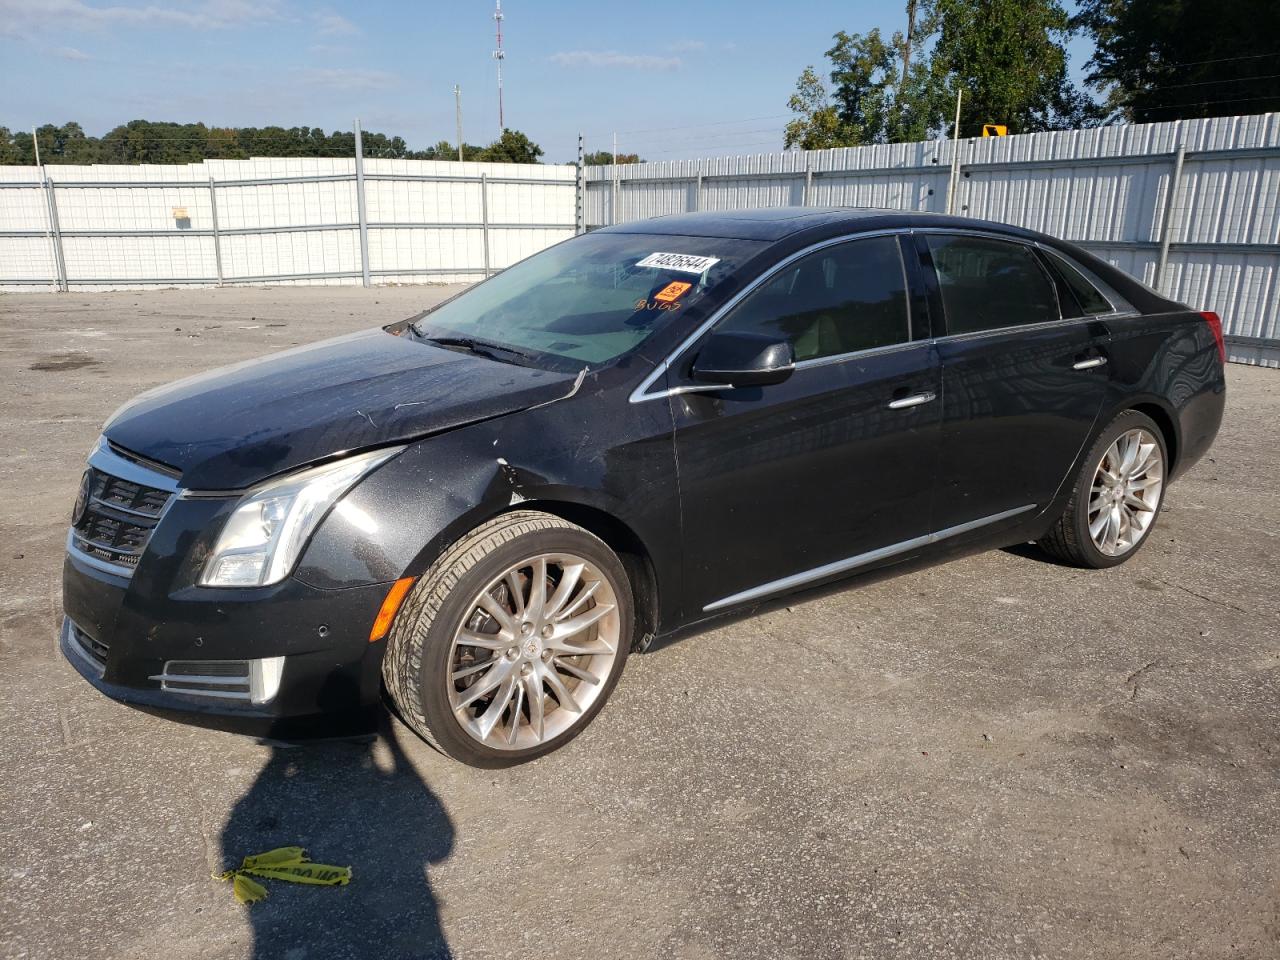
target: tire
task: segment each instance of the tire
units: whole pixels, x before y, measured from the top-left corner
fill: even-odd
[[[494,768],[523,763],[563,746],[594,720],[618,681],[630,649],[635,626],[632,590],[621,561],[603,541],[584,529],[547,513],[525,510],[505,514],[478,527],[448,548],[418,581],[393,624],[382,669],[387,693],[404,722],[440,752],[471,766]]]
[[[1167,443],[1160,428],[1152,419],[1135,410],[1128,410],[1117,416],[1099,435],[1083,460],[1064,511],[1047,534],[1038,541],[1039,546],[1056,559],[1075,566],[1097,569],[1113,567],[1129,560],[1148,539],[1162,508],[1168,472]],[[1130,480],[1123,465],[1129,437],[1140,437]],[[1112,473],[1118,465],[1122,482],[1118,493],[1110,478],[1103,477],[1104,465]],[[1124,518],[1112,527],[1104,514],[1116,514]],[[1109,534],[1114,528],[1118,533],[1113,547]],[[1145,504],[1143,510],[1132,506],[1136,501]],[[1095,534],[1101,526],[1104,532],[1100,539]],[[1092,509],[1099,503],[1105,504],[1100,511]]]

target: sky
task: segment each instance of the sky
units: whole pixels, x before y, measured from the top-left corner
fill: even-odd
[[[0,90],[0,125],[14,129],[75,120],[94,136],[133,118],[226,126],[299,125],[348,130],[357,116],[365,129],[403,136],[413,149],[455,138],[453,84],[461,85],[465,141],[486,144],[499,134],[492,0],[440,0],[307,3],[290,0],[113,0],[0,0],[0,65],[7,80]],[[833,32],[903,29],[902,4],[865,0],[739,0],[732,2],[505,0],[505,122],[543,146],[546,162],[572,162],[579,132],[586,136],[586,150],[610,149],[616,131],[619,150],[658,160],[781,150],[789,94],[805,65],[821,66]],[[1070,45],[1072,71],[1078,78],[1090,48],[1078,39]]]

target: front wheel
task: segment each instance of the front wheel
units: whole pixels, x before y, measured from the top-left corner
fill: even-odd
[[[1168,461],[1166,444],[1160,428],[1146,415],[1130,409],[1114,419],[1096,440],[1084,461],[1064,513],[1038,545],[1055,557],[1077,566],[1100,568],[1115,566],[1128,560],[1146,539],[1157,520],[1162,503]]]
[[[527,761],[561,746],[582,730],[601,709],[621,674],[631,643],[634,620],[631,588],[622,564],[606,544],[582,528],[545,513],[518,510],[481,525],[446,551],[418,582],[393,626],[383,667],[387,690],[405,722],[428,742],[451,757],[474,766],[501,767]]]

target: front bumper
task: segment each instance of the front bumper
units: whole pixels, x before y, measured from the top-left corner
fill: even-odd
[[[64,621],[59,644],[69,662],[99,691],[118,701],[187,722],[280,739],[358,734],[374,730],[380,705],[380,668],[385,642],[368,643],[368,631],[391,584],[381,583],[335,590],[313,588],[293,578],[268,589],[234,590],[187,587],[171,593],[146,589],[149,578],[126,579],[95,568],[69,553],[64,563],[63,592]],[[196,663],[257,660],[284,657],[279,689],[265,702],[162,688],[161,676],[170,662]]]

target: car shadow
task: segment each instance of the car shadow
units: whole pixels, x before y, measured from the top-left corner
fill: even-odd
[[[250,789],[235,803],[221,836],[221,855],[226,868],[237,867],[243,857],[283,846],[303,846],[314,861],[353,868],[353,878],[347,886],[323,887],[267,880],[268,900],[246,907],[253,932],[252,957],[263,960],[297,956],[322,956],[329,960],[366,957],[431,959],[451,957],[430,881],[430,866],[446,859],[454,846],[454,828],[443,806],[406,757],[397,737],[406,735],[386,714],[377,738],[314,743],[295,747],[276,745]]]
[[[1025,559],[1032,560],[1053,566],[1075,568],[1072,564],[1065,562],[1053,556],[1033,542],[1014,544],[1003,548],[1003,552]]]

